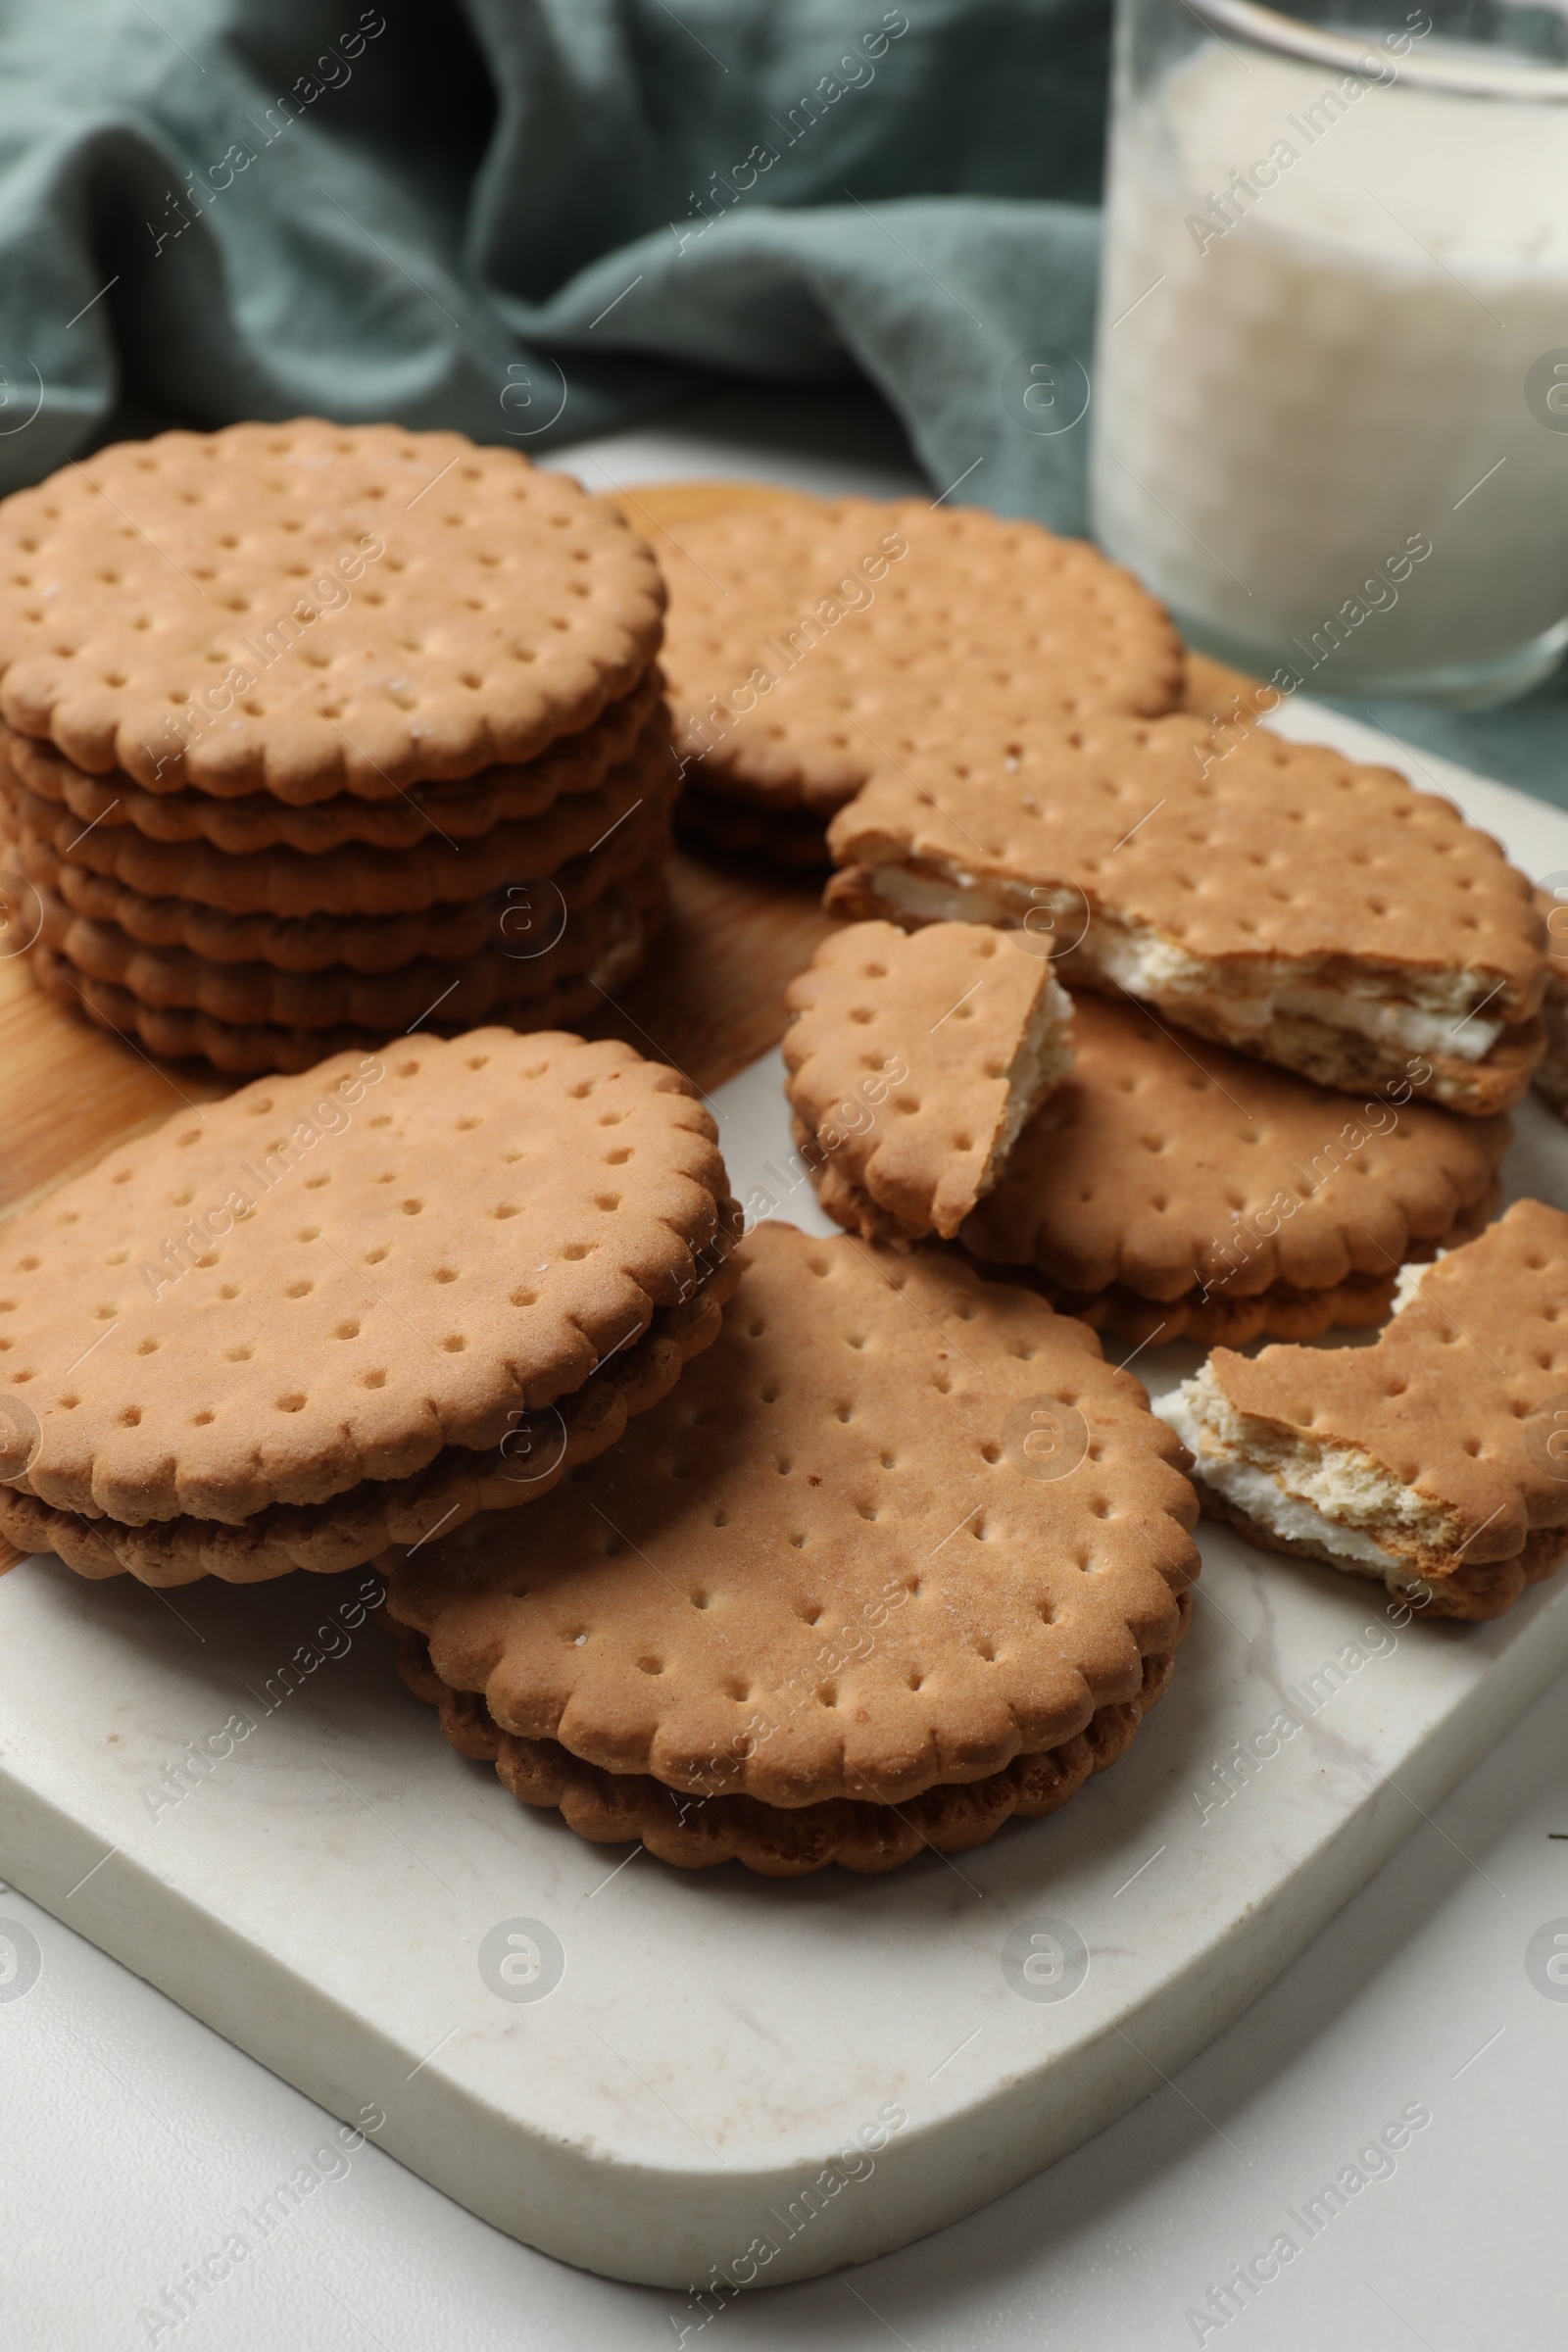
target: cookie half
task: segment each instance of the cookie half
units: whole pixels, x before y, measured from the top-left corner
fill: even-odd
[[[489,1516],[381,1563],[392,1619],[424,1640],[432,1672],[449,1691],[481,1697],[503,1775],[526,1801],[558,1803],[593,1837],[653,1834],[676,1862],[741,1858],[757,1868],[884,1867],[920,1847],[927,1805],[940,1817],[943,1849],[981,1841],[1010,1810],[1041,1809],[1091,1766],[1096,1738],[1118,1738],[1163,1683],[1197,1567],[1192,1492],[1138,1382],[1105,1366],[1092,1334],[1025,1292],[989,1284],[938,1252],[903,1257],[766,1224],[747,1241],[748,1264],[718,1339],[611,1454],[566,1479],[530,1513],[525,1544],[514,1518]],[[822,1836],[842,1805],[857,1809],[839,1838]],[[577,1765],[608,1779],[586,1797]],[[704,1806],[742,1799],[743,1838],[732,1813]]]
[[[1067,729],[1009,732],[987,721],[953,752],[901,753],[833,822],[829,847],[842,871],[829,886],[829,906],[850,916],[985,920],[1024,930],[1054,956],[1066,983],[1133,996],[1190,1031],[1350,1093],[1399,1086],[1474,1116],[1508,1108],[1523,1096],[1542,1050],[1543,932],[1527,879],[1446,801],[1415,791],[1401,775],[1254,728],[1237,738],[1185,713],[1148,721],[1098,715]]]
[[[950,1240],[996,1183],[1019,1134],[1071,1066],[1071,1004],[1048,961],[1018,953],[991,926],[934,924],[909,935],[890,923],[868,922],[831,934],[785,993],[793,1023],[783,1042],[789,1101],[799,1122],[835,1167],[911,1237],[934,1232]]]
[[[1253,1542],[1381,1582],[1416,1612],[1481,1620],[1499,1615],[1568,1556],[1568,1349],[1559,1333],[1568,1316],[1568,1214],[1523,1200],[1479,1239],[1404,1278],[1399,1311],[1372,1347],[1342,1350],[1271,1347],[1251,1360],[1223,1349],[1158,1407],[1189,1446],[1205,1510],[1240,1527]]]

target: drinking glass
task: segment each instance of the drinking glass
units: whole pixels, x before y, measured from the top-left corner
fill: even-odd
[[[1423,8],[1342,0],[1288,16],[1247,0],[1120,0],[1094,416],[1092,497],[1096,536],[1165,599],[1193,642],[1295,692],[1430,695],[1459,705],[1502,702],[1550,670],[1568,640],[1568,12],[1496,0],[1432,0]]]

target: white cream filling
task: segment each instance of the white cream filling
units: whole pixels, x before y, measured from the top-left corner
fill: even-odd
[[[1412,1302],[1432,1266],[1447,1254],[1447,1250],[1440,1249],[1431,1261],[1416,1261],[1402,1265],[1397,1276],[1393,1299],[1392,1314],[1396,1317]]]
[[[1294,977],[1291,965],[1260,956],[1261,971],[1274,983],[1244,995],[1226,989],[1221,971],[1149,926],[1135,925],[1103,908],[1089,925],[1083,900],[1072,890],[975,875],[955,864],[941,877],[892,864],[873,868],[873,889],[889,906],[927,919],[962,920],[1022,929],[1040,939],[1040,952],[1060,959],[1070,978],[1074,969],[1109,981],[1136,998],[1156,1003],[1184,995],[1196,998],[1222,1032],[1242,1043],[1254,1041],[1283,1015],[1304,1017],[1416,1054],[1435,1054],[1479,1063],[1493,1050],[1505,1024],[1469,1015],[1466,1009],[1495,991],[1486,975],[1462,970],[1410,976],[1420,1002],[1352,989],[1332,989]]]
[[[1382,1569],[1401,1565],[1396,1558],[1363,1534],[1336,1525],[1321,1509],[1286,1493],[1273,1476],[1255,1466],[1209,1451],[1202,1427],[1180,1389],[1154,1401],[1154,1410],[1176,1431],[1199,1463],[1203,1481],[1251,1519],[1285,1541],[1314,1543],[1338,1556]]]
[[[1379,1568],[1408,1567],[1406,1558],[1376,1539],[1408,1537],[1424,1551],[1442,1551],[1451,1544],[1455,1530],[1446,1509],[1396,1479],[1364,1449],[1336,1444],[1319,1444],[1240,1412],[1223,1391],[1209,1363],[1193,1378],[1156,1402],[1155,1409],[1186,1443],[1205,1483],[1283,1540],[1314,1541],[1333,1555]]]

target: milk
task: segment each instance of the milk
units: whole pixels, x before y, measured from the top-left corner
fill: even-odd
[[[1207,39],[1120,107],[1114,135],[1095,402],[1093,491],[1096,535],[1154,588],[1200,640],[1266,674],[1280,667],[1328,694],[1411,685],[1475,701],[1521,688],[1547,668],[1568,632],[1568,106],[1484,99],[1411,83],[1412,67],[1374,43],[1360,74]]]

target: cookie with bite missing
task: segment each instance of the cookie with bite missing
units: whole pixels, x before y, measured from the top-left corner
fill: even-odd
[[[1399,1085],[1469,1115],[1491,1115],[1520,1101],[1543,1051],[1544,930],[1526,878],[1450,803],[1326,747],[1288,742],[1259,727],[1226,735],[1193,714],[1144,719],[1097,713],[1068,726],[1009,730],[986,716],[953,747],[928,746],[889,760],[830,827],[832,910],[854,917],[883,916],[912,927],[936,919],[987,920],[1048,939],[1065,984],[1131,996],[1181,1028],[1342,1091],[1379,1093]]]
[[[1404,1278],[1398,1311],[1372,1347],[1340,1350],[1274,1346],[1251,1360],[1218,1348],[1201,1371],[1158,1405],[1188,1446],[1205,1508],[1268,1549],[1300,1555],[1384,1585],[1420,1614],[1468,1619],[1496,1618],[1568,1554],[1568,1213],[1526,1199],[1478,1239]]]
[[[716,1342],[603,1460],[569,1476],[531,1512],[526,1544],[514,1517],[486,1517],[379,1563],[412,1678],[465,1752],[491,1755],[506,1786],[596,1840],[642,1838],[654,1854],[690,1868],[733,1858],[768,1875],[793,1876],[835,1861],[861,1872],[983,1842],[1007,1816],[1050,1813],[1121,1748],[1167,1679],[1197,1570],[1191,1491],[1136,1379],[1108,1368],[1092,1334],[1028,1292],[988,1284],[940,1252],[904,1256],[765,1224],[747,1240],[748,1263]]]
[[[910,936],[889,923],[867,922],[830,934],[785,993],[792,1023],[783,1042],[788,1096],[797,1120],[821,1152],[906,1234],[952,1236],[995,1184],[1019,1134],[1071,1065],[1071,1005],[1048,961],[1018,954],[990,926],[934,924]]]

